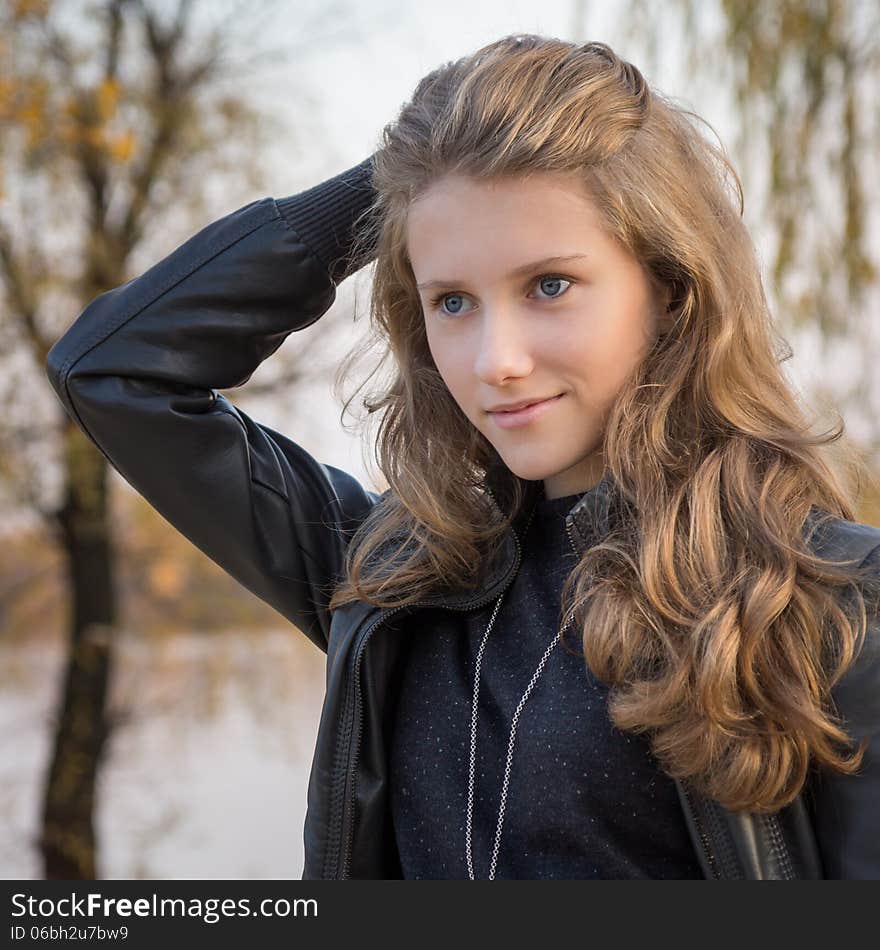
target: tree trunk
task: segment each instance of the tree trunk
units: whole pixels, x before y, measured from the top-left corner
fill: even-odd
[[[52,751],[45,781],[40,845],[46,879],[96,879],[96,847],[94,825],[94,808],[96,780],[109,731],[105,708],[117,614],[115,594],[113,552],[107,500],[108,462],[71,421],[65,428],[65,453],[66,497],[58,516],[68,568],[72,608],[69,625],[69,650]]]

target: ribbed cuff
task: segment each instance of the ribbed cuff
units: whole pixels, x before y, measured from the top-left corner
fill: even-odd
[[[352,260],[356,221],[372,204],[374,196],[371,179],[374,162],[372,155],[358,164],[302,192],[275,200],[281,214],[324,265],[335,285],[367,264],[376,253],[371,248],[358,260]],[[368,216],[362,223],[372,223]]]

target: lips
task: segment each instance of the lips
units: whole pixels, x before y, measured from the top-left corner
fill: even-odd
[[[492,408],[486,411],[494,413],[516,412],[533,405],[553,399],[560,394],[556,394],[555,396],[539,398],[530,400],[526,400],[503,407]]]
[[[537,402],[520,409],[505,411],[496,411],[488,413],[495,425],[505,429],[511,429],[529,425],[552,411],[553,407],[564,397],[564,393]]]

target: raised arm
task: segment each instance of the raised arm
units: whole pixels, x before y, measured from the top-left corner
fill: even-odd
[[[140,276],[95,298],[49,351],[45,370],[66,411],[127,481],[170,523],[242,584],[298,626],[320,649],[327,650],[330,617],[326,607],[335,581],[341,574],[347,540],[379,496],[365,489],[352,475],[318,461],[296,443],[253,420],[216,390],[241,386],[290,333],[316,322],[333,304],[338,283],[368,260],[351,261],[352,241],[372,205],[372,157],[298,195],[256,200],[206,226]]]

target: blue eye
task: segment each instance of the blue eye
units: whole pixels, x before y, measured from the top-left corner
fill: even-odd
[[[561,281],[563,282],[570,283],[567,279],[562,277],[556,276],[546,276],[540,278],[539,283],[548,282],[552,284],[557,284]],[[551,294],[551,297],[561,296],[563,294]]]
[[[431,299],[431,305],[434,310],[438,310],[445,316],[456,316],[461,314],[462,310],[455,310],[441,309],[441,305],[446,301],[463,299],[465,295],[458,293],[444,292]],[[559,275],[541,275],[536,282],[538,284],[543,284],[547,283],[558,288],[559,283],[562,282],[570,286],[574,282],[572,279],[563,277]],[[563,296],[569,287],[563,287],[562,292],[552,293],[542,299],[551,300]]]
[[[435,309],[445,301],[458,299],[462,300],[462,294],[447,293],[446,294],[442,294],[435,298],[432,302]],[[458,315],[459,311],[453,311],[453,315]]]

